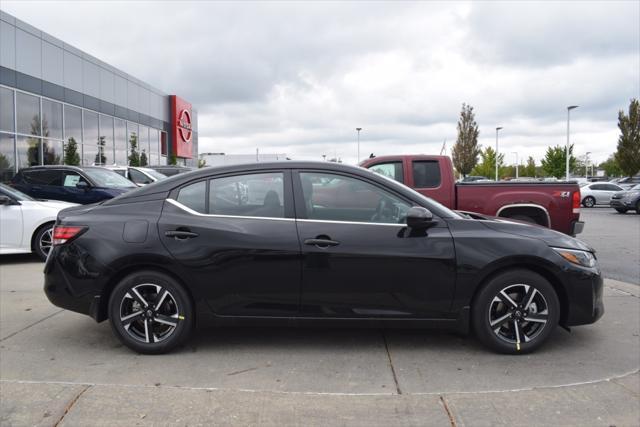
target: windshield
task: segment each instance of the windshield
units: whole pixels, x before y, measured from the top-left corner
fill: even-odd
[[[27,195],[15,189],[4,184],[0,184],[0,190],[4,193],[17,200],[18,201],[33,201],[36,200]]]
[[[113,171],[107,169],[93,168],[86,168],[82,170],[94,181],[96,185],[100,187],[131,188],[136,187],[131,182],[117,173]]]
[[[142,171],[148,175],[158,180],[166,179],[168,177],[167,176],[161,173],[149,168],[137,168]]]

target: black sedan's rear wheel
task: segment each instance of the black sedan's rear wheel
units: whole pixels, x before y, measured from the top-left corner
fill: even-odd
[[[194,312],[189,296],[180,284],[167,275],[153,271],[141,271],[128,276],[118,283],[111,294],[109,301],[109,318],[112,329],[121,342],[130,348],[138,352],[148,354],[158,354],[168,352],[186,340],[194,323]]]
[[[476,297],[472,309],[472,317],[474,330],[482,343],[498,352],[511,354],[528,353],[540,347],[548,338],[557,325],[560,317],[560,304],[556,293],[551,284],[544,278],[536,273],[526,270],[510,270],[494,277],[482,288]]]

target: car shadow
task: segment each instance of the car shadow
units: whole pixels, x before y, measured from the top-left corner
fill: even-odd
[[[32,253],[27,254],[8,254],[0,256],[0,265],[20,264],[27,263],[40,263],[44,264],[44,262],[36,255]]]

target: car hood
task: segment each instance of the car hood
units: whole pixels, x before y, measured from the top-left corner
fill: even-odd
[[[595,253],[595,250],[584,242],[578,239],[550,229],[542,226],[534,225],[530,225],[501,218],[495,217],[480,221],[487,227],[493,230],[525,237],[538,239],[544,241],[548,246],[587,251]]]

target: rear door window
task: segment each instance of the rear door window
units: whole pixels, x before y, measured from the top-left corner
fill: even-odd
[[[441,176],[439,162],[434,160],[428,160],[426,161],[413,161],[412,163],[414,187],[419,188],[435,188],[440,186],[441,182]]]
[[[217,178],[210,180],[209,189],[209,213],[220,215],[264,217],[275,218],[284,218],[284,176],[282,172],[251,174]]]
[[[206,213],[206,188],[207,184],[206,181],[201,181],[186,186],[180,189],[177,198],[178,202],[199,213]]]
[[[62,170],[47,170],[39,170],[25,171],[24,174],[25,179],[29,184],[38,185],[50,185],[57,186],[61,185],[62,179]]]

